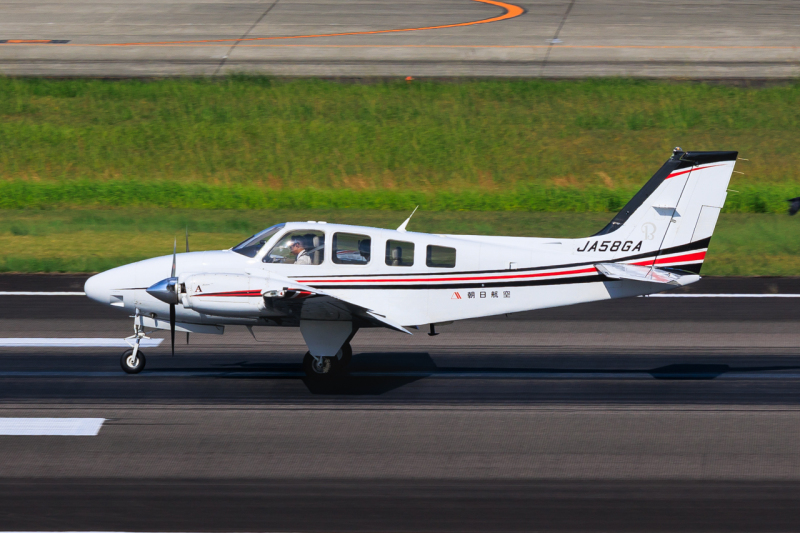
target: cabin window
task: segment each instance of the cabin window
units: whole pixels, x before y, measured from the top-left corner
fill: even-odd
[[[409,267],[414,265],[414,243],[401,241],[388,240],[386,244],[386,252],[385,261],[387,266],[400,266]]]
[[[284,227],[284,224],[278,224],[264,230],[256,234],[239,244],[235,246],[232,250],[248,257],[254,258],[270,238],[281,229]]]
[[[370,262],[371,242],[371,238],[366,235],[343,233],[336,233],[333,237],[333,253],[332,258],[333,262],[338,264],[365,265]]]
[[[264,258],[263,263],[278,263],[302,265],[318,265],[324,262],[325,236],[323,232],[314,230],[297,230],[286,233]]]
[[[456,263],[456,249],[447,247],[427,245],[426,264],[429,267],[454,268]]]

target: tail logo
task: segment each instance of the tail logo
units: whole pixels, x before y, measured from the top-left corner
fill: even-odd
[[[642,225],[642,234],[643,232],[646,240],[653,240],[655,236],[656,226],[652,223],[648,222]]]

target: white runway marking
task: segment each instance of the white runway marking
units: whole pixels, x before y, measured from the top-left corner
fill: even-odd
[[[0,435],[7,436],[97,436],[105,420],[104,418],[0,418]]]
[[[0,296],[85,296],[85,292],[45,292],[23,291],[0,291]]]
[[[0,347],[123,347],[128,348],[130,347],[123,339],[115,338],[0,338]],[[165,339],[158,339],[143,339],[140,343],[140,347],[158,347]]]
[[[800,294],[740,294],[733,293],[729,294],[653,294],[645,297],[677,298],[800,298]]]

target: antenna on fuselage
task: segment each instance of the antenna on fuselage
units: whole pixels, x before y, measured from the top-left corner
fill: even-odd
[[[416,206],[409,217],[398,227],[396,231],[401,232],[406,232],[406,228],[409,222],[418,208],[420,206]]]

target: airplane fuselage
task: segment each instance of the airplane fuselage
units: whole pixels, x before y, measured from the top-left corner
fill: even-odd
[[[608,251],[618,252],[622,261],[629,255],[632,263],[652,263],[656,251],[642,252],[647,235],[638,240],[601,238],[563,239],[439,235],[336,224],[292,222],[286,224],[269,239],[252,258],[232,250],[184,253],[177,256],[177,275],[183,279],[192,274],[231,274],[234,285],[210,292],[202,287],[187,290],[191,298],[200,304],[177,306],[177,321],[202,324],[296,325],[296,319],[264,306],[262,291],[272,277],[289,280],[324,291],[388,317],[399,324],[411,326],[502,314],[663,291],[672,286],[633,283],[605,278],[592,265],[608,257]],[[173,256],[162,256],[120,267],[95,276],[86,288],[88,296],[132,313],[137,307],[141,313],[165,317],[169,306],[147,293],[147,288],[165,277],[170,271]],[[269,251],[286,233],[313,232],[321,235],[325,244],[315,264],[269,263]],[[369,251],[360,256],[358,250],[338,250],[332,245],[342,233],[369,241]],[[686,265],[686,254],[679,252],[671,257],[660,254],[662,266]],[[435,252],[445,249],[443,260],[437,264]],[[400,247],[406,251],[400,260],[392,255]],[[351,258],[347,261],[335,261],[336,256]],[[227,310],[223,309],[228,301],[233,305]]]

